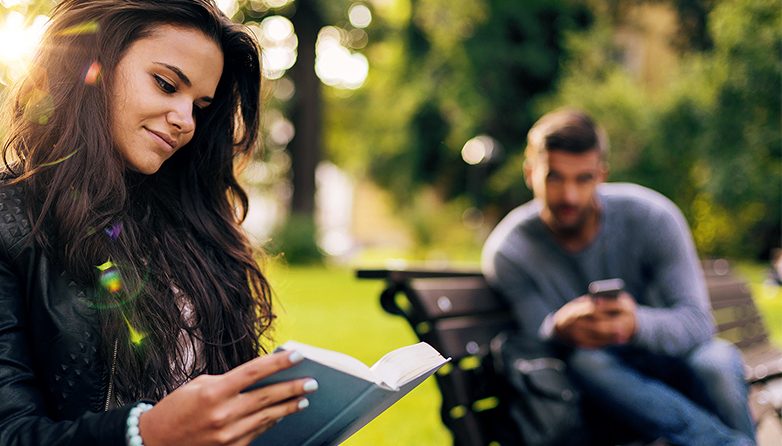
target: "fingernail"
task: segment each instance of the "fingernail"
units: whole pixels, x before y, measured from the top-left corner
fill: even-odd
[[[290,362],[294,364],[297,363],[301,362],[304,358],[304,357],[301,353],[297,351],[293,351],[289,356],[289,358]]]
[[[298,408],[301,409],[299,410],[307,408],[310,404],[308,399],[304,398],[305,399],[300,400],[298,404]]]
[[[311,379],[307,381],[306,381],[303,386],[303,390],[307,392],[313,392],[317,390],[319,386],[317,381],[315,379]]]

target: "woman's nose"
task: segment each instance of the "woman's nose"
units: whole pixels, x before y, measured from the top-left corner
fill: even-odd
[[[167,121],[179,130],[180,133],[189,133],[193,131],[195,127],[195,123],[193,113],[193,106],[191,102],[186,105],[181,105],[170,111],[167,115]]]

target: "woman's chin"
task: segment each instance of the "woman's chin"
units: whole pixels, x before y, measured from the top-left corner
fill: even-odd
[[[127,169],[136,173],[144,175],[153,175],[159,171],[164,161],[149,160],[145,160],[145,162],[126,162]]]

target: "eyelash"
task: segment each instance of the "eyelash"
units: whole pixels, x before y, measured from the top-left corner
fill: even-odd
[[[168,94],[174,94],[177,90],[175,86],[158,75],[152,75],[159,88],[163,91]]]
[[[163,91],[168,94],[174,94],[177,90],[175,86],[160,76],[155,74],[153,77],[159,88]],[[204,111],[205,107],[201,107],[194,104],[193,111],[193,115],[199,114]]]

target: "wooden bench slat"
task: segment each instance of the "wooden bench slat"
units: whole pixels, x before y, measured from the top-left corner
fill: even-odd
[[[492,338],[501,332],[515,327],[515,321],[509,313],[501,313],[482,317],[463,317],[444,319],[433,321],[430,331],[424,332],[418,332],[420,338],[434,346],[445,356],[449,356],[457,360],[467,356],[480,354],[485,355],[488,351],[488,345]]]
[[[720,333],[717,337],[721,338],[733,343],[741,350],[751,348],[768,342],[768,337],[763,334],[750,337],[737,338],[724,333]]]
[[[753,365],[757,364],[761,362],[766,362],[771,359],[780,359],[780,363],[782,364],[782,350],[769,342],[767,342],[748,349],[743,352],[746,362]]]
[[[745,363],[745,374],[750,382],[754,382],[763,380],[778,376],[782,376],[782,350],[772,345],[767,341],[745,349],[742,353]]]
[[[716,302],[712,303],[712,310],[717,310],[725,308],[734,308],[742,311],[746,314],[759,314],[757,307],[755,305],[748,302],[744,299],[738,298],[734,300],[725,300],[720,302]]]
[[[735,284],[727,284],[716,286],[709,286],[708,290],[711,302],[716,302],[738,300],[751,296],[750,290],[745,286],[733,283]]]
[[[702,259],[701,262],[701,266],[704,273],[707,278],[726,276],[730,274],[731,270],[730,263],[725,259]]]
[[[507,303],[489,289],[484,279],[468,278],[470,279],[457,279],[449,281],[431,280],[415,280],[411,281],[408,292],[414,293],[416,297],[415,301],[419,305],[425,319],[437,319],[503,311],[507,310]]]
[[[752,327],[757,327],[760,333],[763,331],[762,318],[758,315],[751,317],[745,317],[740,319],[736,319],[721,323],[718,322],[717,327],[717,332],[721,332],[730,330],[735,328]]]

